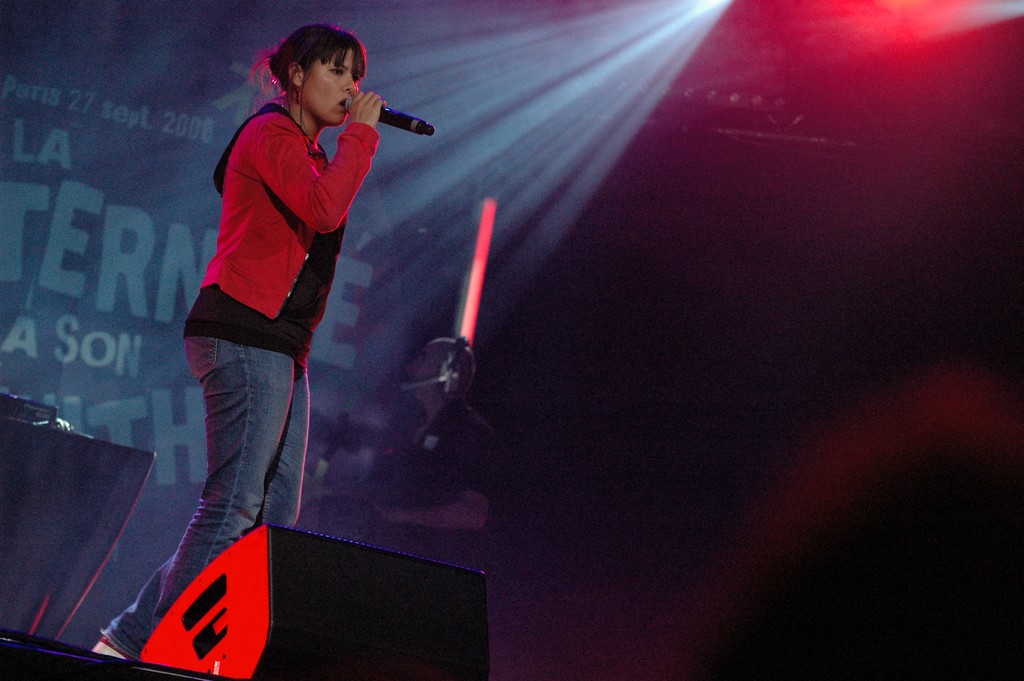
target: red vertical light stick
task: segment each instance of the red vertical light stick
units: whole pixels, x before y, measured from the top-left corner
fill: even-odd
[[[483,203],[472,265],[464,290],[456,326],[457,336],[465,338],[470,346],[472,346],[479,311],[484,279],[494,227],[497,204],[494,198],[486,198]]]

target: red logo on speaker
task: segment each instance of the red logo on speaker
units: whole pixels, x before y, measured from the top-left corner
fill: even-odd
[[[206,568],[187,589],[166,615],[142,651],[142,661],[210,674],[217,674],[239,679],[251,678],[266,646],[270,628],[267,527],[260,527],[237,542]]]
[[[219,607],[217,614],[203,627],[196,634],[192,641],[192,646],[198,658],[202,660],[226,637],[228,629],[226,624],[219,631],[216,626],[227,612],[227,608],[223,604],[227,591],[228,578],[226,574],[222,574],[214,580],[185,612],[182,617],[182,623],[186,631],[192,632],[209,613]]]

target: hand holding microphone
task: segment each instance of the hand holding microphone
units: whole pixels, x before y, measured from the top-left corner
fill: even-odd
[[[354,120],[372,125],[378,121],[383,124],[413,132],[417,134],[430,136],[434,134],[435,127],[423,120],[404,113],[387,108],[379,96],[371,92],[360,92],[345,101],[345,107]],[[376,122],[373,118],[376,113],[376,105],[380,105],[379,116]],[[371,105],[366,108],[363,103]]]
[[[350,96],[343,104],[349,116],[350,121],[363,123],[375,127],[378,121],[384,102],[380,96],[373,92],[357,92],[354,96]]]

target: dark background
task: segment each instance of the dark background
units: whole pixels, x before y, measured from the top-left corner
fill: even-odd
[[[770,494],[773,473],[835,418],[894,384],[942,367],[967,367],[996,377],[1019,392],[1021,384],[1022,240],[1021,21],[881,54],[834,60],[793,47],[791,68],[758,83],[786,101],[784,111],[734,110],[686,95],[687,87],[715,87],[712,63],[758,18],[741,2],[726,16],[609,176],[494,343],[482,349],[474,398],[505,440],[502,515],[506,550],[494,566],[497,666],[511,662],[504,640],[537,643],[530,664],[506,678],[661,678],[695,634],[686,621],[700,586],[712,578],[753,501]],[[501,615],[528,597],[531,604],[508,622]],[[783,44],[787,38],[771,24],[759,28]],[[502,583],[511,574],[518,590]]]

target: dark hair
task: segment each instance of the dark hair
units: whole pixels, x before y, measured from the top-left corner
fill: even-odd
[[[305,71],[317,60],[325,64],[333,59],[338,66],[348,51],[353,55],[353,79],[359,81],[366,73],[366,54],[365,47],[355,35],[336,26],[327,24],[314,24],[301,27],[284,39],[276,49],[263,55],[254,68],[254,76],[259,75],[265,77],[268,73],[279,85],[282,92],[287,92],[290,83],[289,68],[292,63],[296,63]]]

